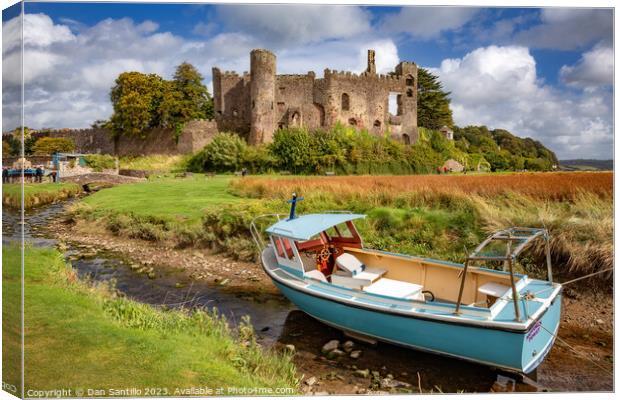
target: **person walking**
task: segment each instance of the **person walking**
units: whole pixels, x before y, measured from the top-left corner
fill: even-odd
[[[9,172],[7,167],[3,167],[2,174],[2,179],[3,184],[9,182]]]
[[[35,182],[40,183],[42,183],[43,174],[43,170],[41,166],[42,165],[38,165],[35,171]]]

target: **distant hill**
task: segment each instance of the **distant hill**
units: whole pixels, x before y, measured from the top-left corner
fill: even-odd
[[[594,171],[613,170],[613,160],[607,160],[585,159],[576,159],[572,160],[559,160],[561,170],[574,171]]]

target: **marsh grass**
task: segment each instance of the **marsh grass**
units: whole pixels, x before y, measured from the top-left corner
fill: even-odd
[[[26,210],[34,207],[48,204],[74,197],[80,194],[83,191],[79,185],[72,183],[26,183],[24,186],[24,206]],[[16,183],[14,184],[2,184],[3,194],[3,204],[8,207],[16,209],[21,209],[21,184]]]
[[[613,267],[613,212],[612,189],[613,173],[527,173],[517,174],[454,176],[334,177],[290,178],[271,179],[255,178],[232,182],[231,189],[237,195],[282,202],[295,192],[305,197],[299,212],[314,212],[328,209],[339,208],[368,214],[368,219],[358,224],[368,246],[386,250],[446,259],[462,263],[467,248],[471,249],[492,231],[512,226],[547,227],[552,237],[551,247],[556,276],[562,278],[574,277]],[[532,258],[523,262],[532,274],[544,275],[540,267],[544,261],[544,249],[541,242],[535,245]],[[612,274],[608,273],[590,281],[611,284]]]

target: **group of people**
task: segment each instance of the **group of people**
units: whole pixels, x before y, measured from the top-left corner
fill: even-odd
[[[24,182],[42,183],[45,175],[45,169],[43,165],[39,165],[33,168],[19,169],[14,169],[6,167],[3,167],[2,175],[3,183],[13,183],[21,180],[22,174],[24,178]],[[56,182],[57,175],[56,171],[51,171],[48,175],[51,182]]]

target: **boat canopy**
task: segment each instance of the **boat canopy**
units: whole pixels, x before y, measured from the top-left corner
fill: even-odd
[[[308,240],[314,236],[336,225],[357,219],[366,217],[362,214],[337,213],[331,214],[309,214],[300,216],[293,219],[281,220],[266,229],[266,233],[274,234],[290,238],[296,240]]]

